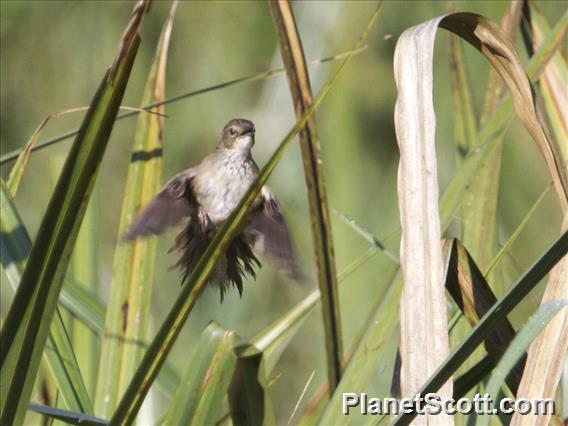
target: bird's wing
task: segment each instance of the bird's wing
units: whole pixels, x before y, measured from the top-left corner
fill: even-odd
[[[278,202],[271,190],[267,186],[263,186],[260,196],[261,204],[258,209],[254,210],[249,217],[248,230],[252,233],[255,238],[255,248],[262,253],[268,262],[278,269],[297,280],[303,278],[293,247],[292,242],[288,228]]]
[[[163,233],[169,227],[175,225],[183,218],[191,215],[197,208],[195,199],[192,190],[192,181],[196,173],[195,168],[192,168],[177,174],[167,182],[157,195],[150,201],[134,220],[124,237],[125,242],[141,237]]]

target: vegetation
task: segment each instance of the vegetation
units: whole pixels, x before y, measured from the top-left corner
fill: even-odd
[[[494,398],[554,398],[556,414],[531,418],[517,415],[428,416],[431,424],[561,424],[568,419],[566,356],[568,341],[568,192],[565,46],[568,12],[562,2],[418,2],[409,10],[401,2],[171,2],[141,0],[134,3],[1,3],[2,59],[1,249],[2,257],[0,424],[326,424],[410,423],[418,413],[395,416],[344,415],[341,409],[343,392],[399,397],[431,392],[454,398],[487,392]],[[221,125],[239,115],[257,123],[256,160],[263,167],[257,180],[217,234],[186,283],[181,288],[168,251],[173,234],[125,243],[121,238],[134,216],[169,176],[192,165],[214,148]],[[293,282],[267,267],[246,284],[242,300],[233,291],[220,306],[217,293],[205,285],[218,259],[238,231],[261,188],[269,179],[289,222],[307,283]]]

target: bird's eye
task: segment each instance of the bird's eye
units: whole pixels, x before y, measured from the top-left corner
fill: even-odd
[[[234,128],[230,128],[229,131],[229,132],[231,136],[235,136],[237,132],[236,131]]]

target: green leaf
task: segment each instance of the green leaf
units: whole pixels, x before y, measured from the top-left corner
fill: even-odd
[[[146,342],[155,265],[157,238],[154,236],[129,243],[118,243],[114,253],[112,282],[105,322],[105,331],[102,340],[95,404],[96,413],[104,417],[110,417],[120,396],[124,391],[144,351],[144,346],[139,343]],[[120,220],[118,242],[122,239],[136,214],[149,202],[160,189],[162,170],[162,153],[164,129],[164,106],[156,108],[158,114],[140,114],[131,150],[131,161],[129,165]],[[163,101],[165,92],[165,76],[169,43],[178,2],[173,2],[170,13],[164,24],[156,49],[155,56],[149,71],[141,105]]]
[[[306,320],[308,315],[317,304],[321,301],[320,296],[320,292],[317,290],[311,293],[281,317],[272,323],[260,333],[250,340],[253,345],[264,353],[264,359],[267,373],[272,372],[280,357],[296,333]]]
[[[31,249],[31,244],[26,227],[22,220],[16,207],[8,193],[4,181],[0,195],[0,212],[3,219],[0,223],[2,228],[0,242],[1,263],[9,281],[15,289],[20,280],[21,269],[17,264],[26,260]],[[105,307],[98,297],[85,289],[84,285],[66,279],[60,295],[59,303],[90,329],[98,335],[102,334],[104,326],[104,317]],[[179,382],[179,375],[167,362],[157,380],[158,388],[167,396],[172,396]]]
[[[473,328],[460,346],[456,348],[427,381],[417,394],[424,395],[431,392],[436,392],[439,387],[448,380],[457,369],[485,339],[495,327],[499,326],[506,317],[527,295],[568,251],[568,232],[564,232],[549,248],[509,289],[506,293],[480,320]],[[416,415],[416,412],[406,415],[399,415],[393,424],[397,426],[409,424]]]
[[[393,280],[379,306],[375,310],[373,319],[369,323],[364,335],[351,360],[346,366],[345,373],[338,386],[333,393],[329,402],[319,422],[320,425],[335,425],[346,424],[350,422],[349,416],[344,415],[341,408],[343,393],[348,392],[361,392],[368,381],[373,375],[378,362],[387,344],[396,330],[399,322],[399,302],[402,289],[402,279],[394,279],[394,275],[398,273],[399,266],[391,266],[391,270],[384,275],[393,275]],[[385,389],[385,394],[390,390]]]
[[[232,421],[235,426],[259,426],[275,424],[274,414],[272,408],[268,395],[265,391],[266,385],[266,377],[262,351],[249,344],[243,344],[234,349],[237,356],[237,361],[229,389],[228,398],[231,414]]]
[[[564,307],[568,306],[568,300],[550,302],[540,307],[536,312],[519,331],[496,366],[490,378],[486,388],[486,393],[490,395],[494,402],[499,400],[499,391],[509,373],[524,355],[532,342],[541,332],[553,317]],[[491,416],[487,416],[481,424],[489,424]]]
[[[222,407],[222,403],[229,386],[236,363],[236,356],[233,350],[235,338],[234,332],[228,331],[212,321],[203,332],[188,360],[187,367],[164,422],[165,425],[179,425],[183,424],[200,425],[215,424],[219,417]]]
[[[18,424],[22,422],[49,330],[70,257],[99,166],[107,144],[128,80],[140,40],[137,31],[147,7],[148,2],[139,2],[135,7],[129,26],[122,39],[116,59],[112,67],[105,75],[82,125],[81,130],[72,147],[54,192],[50,200],[16,294],[8,312],[1,333],[0,360],[0,385],[3,390],[0,396],[1,424]]]
[[[550,183],[543,191],[525,215],[519,224],[511,234],[508,239],[491,261],[487,267],[484,272],[484,276],[488,276],[489,274],[498,263],[504,254],[508,252],[512,245],[516,240],[526,226],[532,216],[552,186]]]
[[[87,389],[80,371],[67,330],[58,309],[50,328],[50,333],[44,357],[65,405],[72,410],[87,412],[93,412]],[[0,194],[0,210],[2,219],[0,223],[2,263],[9,281],[14,291],[18,288],[25,262],[31,247],[31,242],[11,196],[3,180],[0,180],[1,185]]]
[[[337,79],[354,54],[355,49],[359,48],[374,22],[375,14],[361,34],[353,50],[341,64],[319,93],[311,107],[304,116],[288,134],[281,143],[260,173],[257,179],[249,189],[235,210],[217,233],[188,280],[182,288],[181,292],[165,319],[145,354],[130,384],[111,419],[111,423],[118,424],[131,424],[135,417],[151,385],[158,373],[198,298],[204,289],[209,275],[212,271],[219,257],[239,230],[240,225],[246,216],[260,190],[294,138],[329,92],[334,86]]]
[[[107,426],[109,425],[108,421],[94,416],[67,410],[42,405],[33,403],[29,403],[28,409],[41,414],[49,418],[60,420],[68,424],[76,425],[95,426]]]

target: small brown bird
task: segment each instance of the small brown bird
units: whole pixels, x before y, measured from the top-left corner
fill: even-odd
[[[178,250],[180,257],[176,264],[182,271],[182,284],[196,266],[199,260],[212,240],[216,231],[228,218],[258,175],[259,170],[251,155],[251,149],[255,142],[255,126],[251,121],[244,119],[232,119],[224,126],[219,143],[215,152],[207,156],[196,166],[175,175],[148,204],[134,220],[124,239],[128,241],[139,237],[163,233],[168,227],[178,224],[184,217],[189,219],[183,230],[179,233],[171,250]],[[209,283],[219,287],[222,301],[227,287],[232,283],[242,296],[243,278],[247,273],[255,277],[255,267],[261,265],[252,251],[253,246],[264,255],[267,261],[290,277],[298,280],[301,275],[287,226],[276,198],[267,186],[263,186],[249,214],[242,230],[232,241],[226,251],[219,260],[209,279]]]

